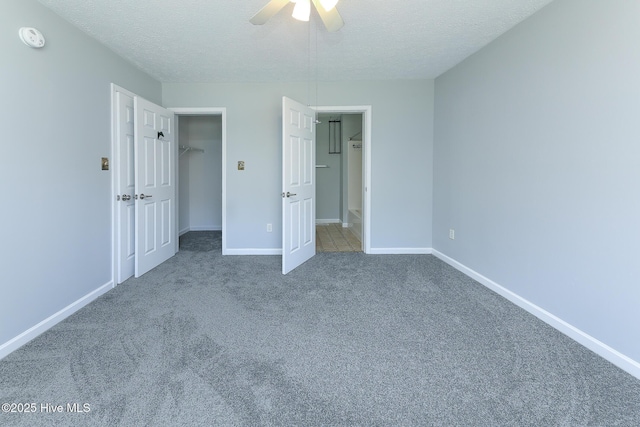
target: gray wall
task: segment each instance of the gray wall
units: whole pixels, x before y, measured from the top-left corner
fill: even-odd
[[[162,86],[33,0],[3,0],[0,15],[0,50],[2,57],[0,68],[0,115],[3,124],[2,151],[0,158],[0,192],[2,199],[0,238],[0,345],[13,338],[96,289],[112,282],[111,171],[101,171],[101,156],[110,157],[110,82],[115,83],[155,102],[160,102]],[[47,41],[46,46],[39,50],[26,47],[18,37],[18,28],[30,25],[42,31]]]
[[[434,248],[505,287],[633,359],[640,362],[640,261],[640,142],[640,24],[640,1],[557,0],[464,62],[436,79],[435,92],[434,205],[433,240]],[[456,229],[456,240],[448,240],[449,227]]]
[[[179,164],[180,184],[179,193],[180,231],[189,230],[222,230],[222,115],[208,115],[206,116],[179,116],[179,144],[206,150],[204,152],[188,151],[181,155]]]
[[[189,194],[190,182],[190,163],[191,155],[185,153],[179,155],[178,168],[178,186],[177,190],[178,208],[178,230],[181,235],[190,231],[190,198]],[[183,126],[185,117],[176,116],[176,120],[178,133],[178,143],[181,145],[188,145],[188,126]]]
[[[342,181],[342,154],[329,154],[329,132],[330,128],[329,121],[331,117],[338,118],[341,114],[319,114],[318,116],[321,123],[316,126],[316,164],[321,165],[327,165],[329,168],[316,168],[316,220],[342,220],[341,209]]]
[[[364,163],[364,150],[360,149],[353,149],[352,145],[356,143],[361,144],[362,135],[355,136],[353,142],[348,141],[350,137],[362,132],[362,114],[345,114],[343,117],[343,132],[344,136],[343,151],[344,175],[345,179],[343,205],[343,213],[345,221],[349,221],[348,214],[349,209],[355,207],[362,209],[364,201],[362,188],[363,184],[362,176]]]
[[[431,248],[433,103],[433,80],[408,81],[319,83],[319,105],[332,106],[372,105],[372,187],[371,248]],[[210,84],[163,84],[163,105],[167,107],[227,107],[228,168],[227,185],[227,246],[230,250],[251,248],[271,250],[281,248],[281,102],[283,95],[305,102],[307,94],[307,82],[297,83]],[[246,161],[246,171],[237,171],[238,160]],[[265,232],[267,222],[275,225],[272,233]]]

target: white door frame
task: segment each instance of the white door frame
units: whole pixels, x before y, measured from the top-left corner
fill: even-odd
[[[213,115],[217,116],[221,116],[222,126],[222,214],[222,255],[227,255],[226,233],[227,225],[227,197],[227,152],[226,107],[182,107],[178,108],[166,108],[174,112],[176,116],[187,115],[193,116],[194,115],[209,116]],[[176,210],[179,211],[179,198],[176,204]],[[179,212],[176,212],[176,218],[179,222]],[[176,234],[179,234],[179,227],[176,227]],[[176,177],[179,176],[178,171],[176,171]],[[177,142],[176,146],[180,145]]]
[[[364,153],[363,172],[363,191],[364,199],[362,216],[363,230],[362,238],[363,240],[363,252],[367,254],[371,253],[371,238],[370,240],[371,226],[370,216],[371,212],[371,152],[372,105],[366,105],[362,106],[317,106],[313,108],[320,113],[342,113],[346,114],[353,113],[361,113],[363,116],[363,149]]]

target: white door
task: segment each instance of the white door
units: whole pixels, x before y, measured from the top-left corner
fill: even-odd
[[[315,113],[312,109],[287,97],[283,97],[283,185],[282,189],[283,207],[283,246],[282,273],[286,274],[314,256],[316,251],[315,240]]]
[[[117,267],[117,283],[119,284],[134,275],[135,263],[135,202],[134,198],[135,187],[134,136],[134,97],[116,90],[115,95],[116,116],[115,120],[116,156],[118,163],[116,181],[116,223]]]
[[[135,255],[135,277],[140,276],[174,255],[177,250],[176,238],[175,203],[176,198],[175,159],[176,151],[174,143],[174,113],[139,97],[134,98],[135,117]]]

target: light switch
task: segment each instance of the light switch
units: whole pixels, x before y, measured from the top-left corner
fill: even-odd
[[[102,170],[109,170],[109,159],[106,157],[102,157],[101,164]]]
[[[243,161],[238,161],[238,170],[245,170],[245,162]]]

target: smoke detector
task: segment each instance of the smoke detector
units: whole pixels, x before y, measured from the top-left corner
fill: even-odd
[[[45,39],[41,32],[34,28],[26,27],[22,27],[24,28],[20,28],[19,33],[21,40],[27,45],[33,48],[40,48],[44,47],[45,43]]]

